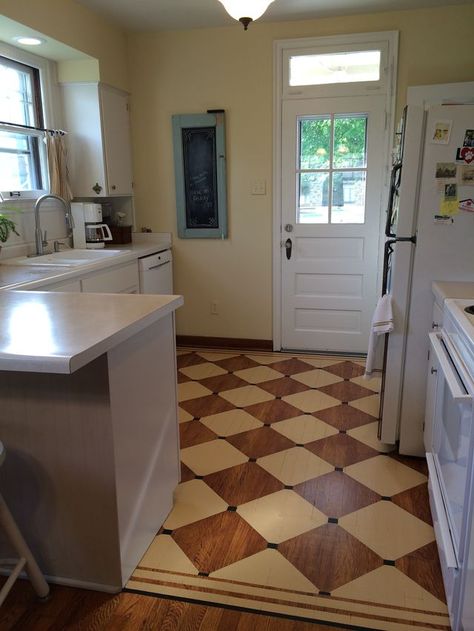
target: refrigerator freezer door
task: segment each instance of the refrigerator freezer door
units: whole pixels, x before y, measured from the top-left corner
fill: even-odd
[[[408,316],[400,422],[400,452],[409,455],[424,455],[423,436],[427,359],[429,346],[428,341],[433,303],[431,281],[474,281],[474,219],[471,213],[461,213],[455,216],[453,222],[448,224],[436,223],[434,218],[439,212],[444,193],[435,177],[437,164],[455,162],[456,149],[463,145],[466,129],[474,129],[474,106],[461,105],[457,106],[440,106],[429,109],[426,127],[426,141],[424,149],[418,206],[417,239],[411,283],[411,290]],[[449,144],[437,144],[430,141],[437,121],[451,121],[451,131]],[[458,198],[467,197],[473,187],[458,185]]]
[[[388,337],[385,365],[384,388],[380,439],[385,443],[393,444],[398,440],[405,348],[410,290],[410,282],[413,260],[414,245],[409,242],[395,243],[392,257],[390,286],[388,291],[392,294],[392,301],[394,321],[394,330]],[[403,161],[398,195],[399,199],[398,220],[396,230],[396,237],[409,237],[415,234],[418,188],[418,179],[422,155],[425,114],[423,108],[413,107],[407,110],[404,131],[404,144]]]

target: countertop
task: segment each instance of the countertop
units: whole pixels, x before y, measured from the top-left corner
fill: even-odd
[[[74,267],[54,266],[18,266],[6,264],[0,259],[0,289],[20,289],[37,290],[50,284],[80,277],[90,272],[135,260],[163,249],[171,248],[171,241],[165,238],[156,240],[147,240],[147,235],[138,233],[134,242],[126,245],[112,245],[111,249],[124,251],[123,253],[105,260],[94,261],[86,264]]]
[[[451,298],[455,299],[474,298],[474,282],[437,281],[433,281],[432,285],[432,289],[436,302],[442,304],[446,299]]]
[[[184,303],[182,296],[115,294],[107,294],[106,301],[103,294],[9,291],[0,293],[0,370],[67,374],[72,373],[138,332],[172,312]]]

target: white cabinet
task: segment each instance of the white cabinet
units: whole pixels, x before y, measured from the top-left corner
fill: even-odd
[[[136,261],[129,263],[92,274],[82,279],[81,282],[83,292],[98,293],[139,293],[139,279],[137,262]]]
[[[50,285],[44,288],[40,288],[40,290],[45,290],[53,292],[81,292],[81,284],[80,280],[70,280],[72,281],[63,282],[55,284]]]
[[[69,167],[72,191],[75,197],[132,196],[132,176],[130,132],[128,102],[128,94],[104,84],[78,83],[76,84],[63,84],[63,102],[68,145]]]

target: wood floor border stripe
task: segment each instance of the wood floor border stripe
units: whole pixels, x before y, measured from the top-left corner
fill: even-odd
[[[292,590],[284,588],[267,585],[258,585],[241,581],[220,578],[211,576],[203,577],[196,574],[191,574],[158,568],[154,568],[143,566],[137,566],[135,571],[139,570],[147,572],[168,575],[172,577],[176,577],[176,582],[180,578],[195,579],[227,584],[267,590],[298,596],[303,596],[311,598],[324,598],[317,592],[306,592],[298,590]],[[332,601],[344,602],[357,605],[374,607],[382,609],[388,609],[442,618],[447,618],[447,614],[440,612],[431,611],[381,603],[340,597],[331,594],[330,597]],[[139,581],[146,577],[132,576],[130,580]]]
[[[310,623],[316,626],[328,626],[338,629],[342,628],[354,631],[367,631],[367,627],[325,620],[321,620],[313,618],[257,609],[246,607],[214,602],[181,596],[176,596],[138,589],[128,588],[124,588],[122,592],[149,596],[168,600],[172,600],[211,607],[265,616],[269,616],[292,621],[298,621]]]
[[[264,596],[253,596],[249,594],[242,595],[228,591],[207,589],[205,586],[183,586],[178,584],[142,577],[135,579],[131,579],[138,582],[176,589],[186,590],[191,592],[198,591],[213,594],[218,597],[230,597],[253,602],[270,606],[292,607],[311,611],[315,613],[325,613],[333,615],[337,615],[350,618],[356,616],[363,619],[379,622],[385,622],[395,625],[403,625],[408,628],[413,628],[430,629],[442,631],[451,631],[447,625],[433,623],[425,620],[413,620],[384,616],[373,613],[368,613],[343,610],[315,604],[300,602],[294,602],[287,600],[266,597]]]

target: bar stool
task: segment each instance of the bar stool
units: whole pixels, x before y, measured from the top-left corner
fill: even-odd
[[[42,599],[46,599],[49,595],[49,587],[44,578],[30,550],[17,526],[9,509],[3,497],[0,492],[0,525],[19,557],[18,559],[0,559],[0,566],[14,566],[7,580],[0,591],[0,607],[5,599],[22,570],[25,570],[37,595]],[[0,441],[0,467],[5,459],[5,450],[3,445]]]

